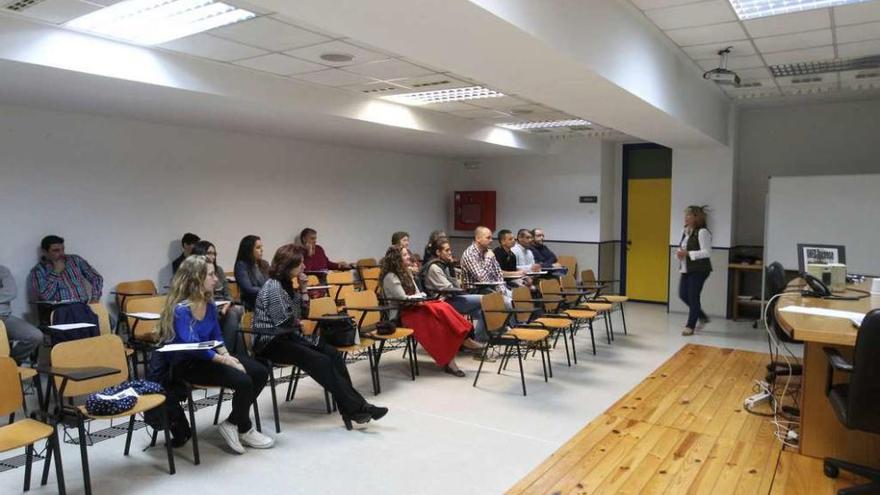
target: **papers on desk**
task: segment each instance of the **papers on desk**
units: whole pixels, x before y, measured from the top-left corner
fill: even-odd
[[[855,326],[860,326],[866,314],[856,312],[836,310],[821,308],[797,306],[792,305],[780,309],[780,311],[819,316],[849,319]]]
[[[331,286],[329,285],[316,285],[312,286],[307,286],[308,291],[309,290],[329,290]]]
[[[548,273],[548,271],[538,271],[534,272],[526,272],[525,274],[529,276],[533,276],[544,275]]]
[[[232,303],[231,302],[231,301],[226,300],[222,300],[220,301],[215,301],[215,307],[219,308],[225,306]]]
[[[126,313],[126,316],[134,318],[140,320],[159,320],[161,316],[159,313],[145,312],[135,312],[133,313]]]
[[[214,340],[215,341],[210,341],[193,343],[189,343],[167,344],[157,349],[158,352],[167,352],[186,351],[205,350],[212,349],[224,345],[223,342]]]
[[[50,325],[48,328],[55,330],[64,331],[95,327],[96,325],[89,323],[73,323],[71,324],[66,324]]]

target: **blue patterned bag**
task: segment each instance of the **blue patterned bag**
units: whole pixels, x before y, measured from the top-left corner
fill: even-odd
[[[131,380],[105,389],[98,393],[90,394],[85,403],[85,408],[90,415],[97,416],[105,416],[118,415],[134,408],[140,395],[149,394],[164,394],[164,389],[157,383],[146,380]]]

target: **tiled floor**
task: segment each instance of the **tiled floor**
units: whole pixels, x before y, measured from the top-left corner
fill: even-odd
[[[490,494],[504,492],[688,342],[766,352],[766,339],[762,328],[715,318],[703,332],[691,337],[680,336],[683,314],[667,314],[663,306],[631,303],[627,306],[628,336],[622,336],[619,320],[615,315],[617,338],[610,347],[599,337],[597,357],[589,354],[589,333],[583,330],[577,337],[580,363],[568,369],[562,349],[553,352],[554,378],[544,384],[539,359],[529,359],[526,364],[529,396],[523,398],[515,365],[500,376],[485,368],[477,389],[471,386],[478,362],[462,355],[458,360],[468,377],[457,378],[444,374],[421,354],[421,375],[415,383],[409,380],[408,367],[398,352],[384,357],[381,367],[384,391],[377,397],[366,394],[369,401],[392,408],[386,419],[346,432],[338,415],[325,415],[321,390],[306,379],[292,404],[282,404],[282,428],[275,449],[238,456],[228,453],[211,423],[213,411],[206,409],[196,414],[201,434],[202,465],[192,466],[190,445],[177,450],[177,475],[168,476],[162,449],[141,450],[150,441],[143,429],[135,434],[130,457],[122,457],[123,437],[105,441],[90,449],[94,494],[137,493],[183,493],[209,490],[213,493],[371,493],[430,494],[435,493]],[[63,450],[68,493],[82,493],[79,457],[76,446],[66,445]],[[20,493],[23,468],[0,473],[0,493]],[[363,362],[351,365],[356,387],[367,394],[370,380],[367,365]],[[267,390],[260,399],[265,431],[271,428],[271,398]],[[56,493],[52,476],[48,486],[31,493]]]

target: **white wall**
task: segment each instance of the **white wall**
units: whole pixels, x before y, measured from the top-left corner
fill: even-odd
[[[4,206],[0,221],[0,263],[10,266],[21,289],[13,310],[17,314],[27,310],[25,291],[26,275],[37,259],[39,239],[52,232],[65,238],[68,252],[83,255],[105,276],[105,296],[118,281],[148,278],[167,283],[181,234],[190,230],[217,244],[221,266],[231,270],[239,239],[250,232],[263,236],[269,260],[279,244],[290,242],[304,225],[318,229],[320,241],[332,258],[352,260],[362,257],[382,255],[394,230],[408,230],[415,239],[425,239],[430,231],[446,224],[447,182],[450,160],[148,123],[128,120],[0,105],[0,195]]]
[[[719,147],[703,149],[673,149],[671,217],[670,228],[670,245],[679,244],[683,223],[683,210],[690,205],[706,205],[710,208],[707,217],[707,223],[713,235],[713,247],[730,247],[732,226],[733,174],[733,156],[731,148]]]
[[[880,173],[880,146],[877,141],[880,136],[880,99],[779,107],[744,109],[740,111],[738,131],[736,234],[736,244],[763,245],[765,198],[768,187],[768,177],[840,174]]]

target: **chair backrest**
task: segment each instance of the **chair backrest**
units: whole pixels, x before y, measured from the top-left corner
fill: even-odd
[[[143,297],[127,300],[126,304],[129,313],[148,312],[161,314],[168,296],[157,296]],[[138,321],[135,327],[136,318],[128,317],[128,328],[134,328],[133,339],[149,342],[156,342],[158,339],[158,334],[156,330],[157,321],[144,320]]]
[[[374,292],[375,293],[379,284],[379,278],[381,271],[381,267],[370,266],[372,267],[366,267],[361,269],[361,277],[364,283],[365,290]]]
[[[545,302],[544,306],[547,311],[552,313],[558,311],[560,305],[562,301],[561,294],[560,296],[561,289],[559,281],[555,279],[544,279],[539,282],[539,289],[541,293],[542,299],[559,299],[561,302]]]
[[[532,301],[532,297],[530,289],[524,286],[513,288],[512,295],[512,301],[514,309],[518,310],[522,309],[523,311],[515,313],[515,317],[517,321],[526,321],[529,317],[536,309],[535,305]]]
[[[5,416],[14,413],[22,404],[23,399],[22,394],[21,381],[15,361],[7,356],[0,356],[0,416]]]
[[[0,357],[9,357],[11,354],[11,348],[6,329],[5,324],[2,319],[0,321]],[[1,416],[4,413],[0,413]]]
[[[483,312],[484,319],[487,332],[496,332],[503,328],[508,318],[508,314],[501,312],[492,312],[494,311],[505,310],[504,300],[503,295],[499,292],[491,292],[493,293],[483,295],[481,299],[481,308]]]
[[[367,268],[368,267],[378,267],[378,261],[374,258],[362,258],[357,261],[356,264],[357,267]]]
[[[242,316],[240,324],[240,329],[249,331],[253,329],[253,321],[254,313],[251,311],[245,311]],[[244,343],[245,349],[249,354],[253,346],[252,345],[253,335],[250,333],[242,333],[242,339]]]
[[[587,269],[582,271],[581,272],[581,282],[585,284],[596,284],[596,278],[593,269]]]
[[[766,295],[767,299],[776,295],[784,291],[786,286],[784,268],[780,262],[776,261],[769,264],[766,268],[766,282],[765,282],[767,294]]]
[[[557,262],[564,267],[567,268],[567,273],[575,277],[577,276],[577,258],[573,256],[567,255],[561,255],[557,257]]]
[[[346,300],[346,298],[350,293],[354,291],[354,285],[352,285],[354,278],[352,271],[340,271],[338,272],[331,272],[327,274],[327,283],[331,286],[330,295],[338,301]]]
[[[233,281],[227,281],[229,292],[230,297],[233,302],[240,302],[240,288],[236,280],[234,283]]]
[[[378,298],[375,292],[370,290],[351,292],[346,299],[346,306],[363,307],[373,307],[378,306]],[[362,311],[349,309],[347,312],[355,321],[355,323],[359,323],[364,327],[378,323],[381,319],[381,313],[376,311]]]
[[[126,307],[129,301],[134,299],[158,294],[155,283],[151,280],[138,280],[134,281],[127,281],[118,283],[116,289],[116,302],[119,309],[123,311],[127,311],[122,302],[124,298]]]
[[[112,333],[112,330],[109,313],[107,308],[97,301],[96,303],[90,303],[89,308],[97,315],[100,334],[105,335]]]
[[[866,315],[858,331],[853,359],[853,371],[850,377],[847,410],[848,427],[869,432],[880,433],[880,380],[880,361],[877,357],[880,353],[880,309],[875,309]]]
[[[577,291],[577,283],[575,280],[574,276],[569,273],[561,276],[560,278],[561,282],[561,288],[565,291]],[[579,296],[577,295],[565,295],[565,301],[569,304],[576,304],[578,300]]]
[[[330,314],[337,314],[338,310],[336,305],[332,298],[328,297],[320,297],[322,298],[311,299],[309,306],[309,318],[314,318]]]
[[[53,367],[75,368],[80,367],[106,367],[119,369],[120,373],[104,377],[76,382],[72,380],[68,382],[64,392],[64,398],[77,396],[99,391],[107,387],[119,384],[128,379],[128,366],[122,340],[116,335],[102,335],[95,337],[81,339],[59,343],[52,348],[50,360]],[[63,379],[56,377],[56,386],[60,387]]]

